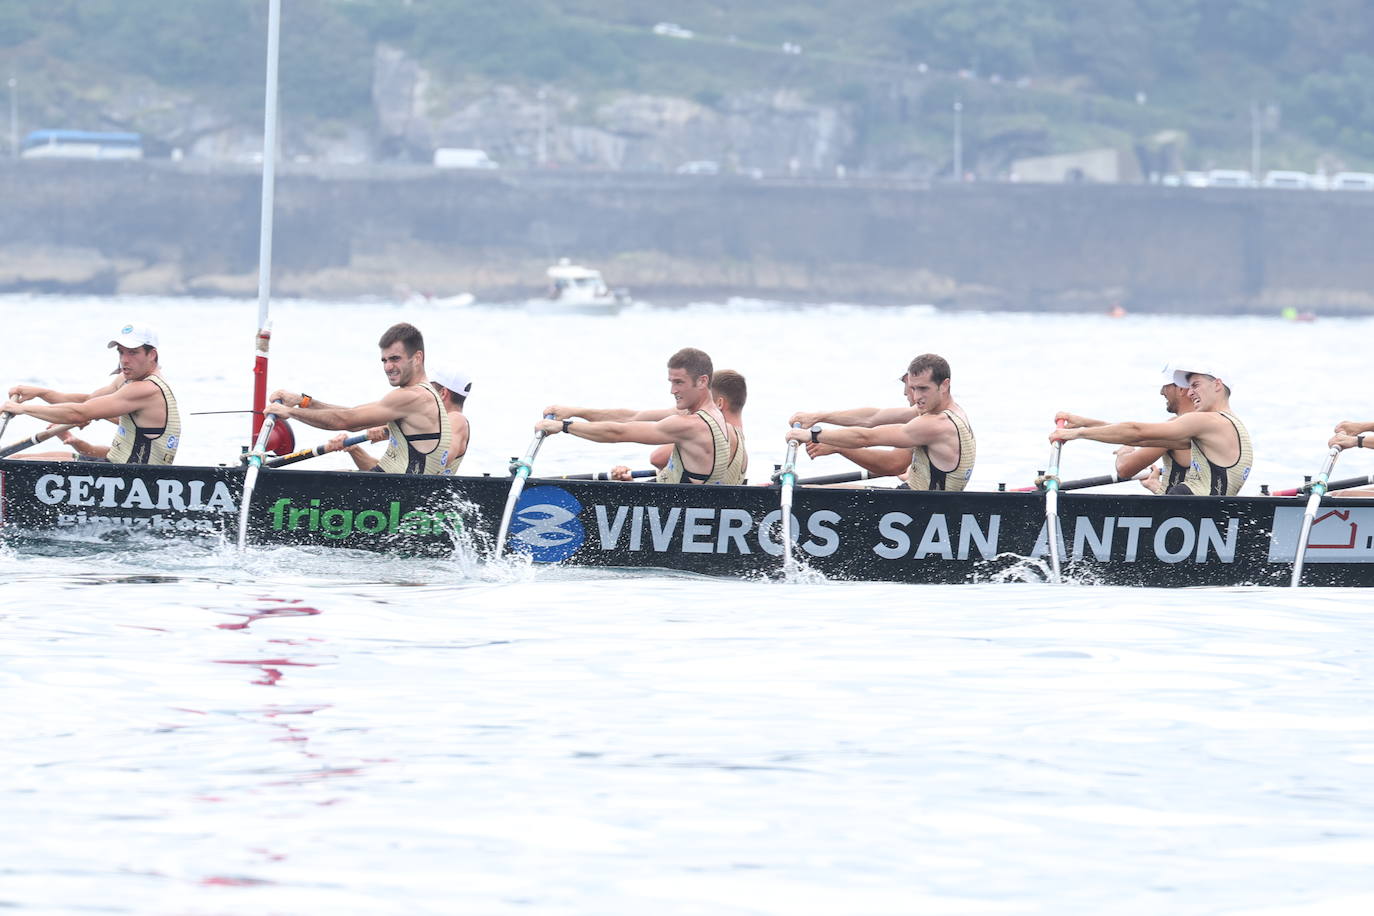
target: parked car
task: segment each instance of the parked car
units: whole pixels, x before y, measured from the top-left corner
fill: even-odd
[[[652,30],[654,34],[684,39],[690,39],[694,37],[694,32],[688,29],[682,27],[674,23],[664,22],[660,22],[655,25]]]
[[[1267,172],[1261,185],[1267,188],[1290,189],[1307,189],[1313,187],[1312,176],[1305,172],[1284,170],[1272,170]]]
[[[675,169],[676,174],[685,175],[718,175],[721,169],[717,162],[709,160],[687,161]]]
[[[435,150],[433,163],[435,167],[442,168],[471,169],[495,169],[499,167],[497,163],[491,159],[484,150],[468,148],[439,148]]]
[[[1349,190],[1374,191],[1374,173],[1360,172],[1340,172],[1331,177],[1330,186],[1331,190]]]
[[[1230,169],[1214,169],[1207,172],[1207,186],[1215,188],[1250,188],[1255,186],[1255,180],[1249,171]]]

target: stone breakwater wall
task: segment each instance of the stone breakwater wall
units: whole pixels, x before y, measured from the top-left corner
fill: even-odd
[[[338,297],[473,294],[488,300],[519,299],[540,293],[546,267],[561,255],[601,269],[612,285],[629,287],[637,297],[668,301],[736,296],[817,302],[931,303],[950,308],[1168,311],[1263,312],[1292,307],[1329,313],[1374,313],[1374,264],[1366,243],[1374,226],[1374,194],[1108,186],[990,184],[928,187],[890,183],[755,180],[735,177],[496,171],[458,172],[419,167],[301,171],[297,165],[278,174],[273,291],[280,296]],[[0,164],[0,290],[252,296],[256,291],[260,182],[256,172],[164,162],[21,161]]]

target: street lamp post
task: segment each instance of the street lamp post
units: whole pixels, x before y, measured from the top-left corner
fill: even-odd
[[[953,169],[955,181],[963,182],[962,131],[962,103],[959,99],[953,103],[954,121],[953,160]]]
[[[8,85],[10,92],[10,141],[12,158],[19,158],[17,88],[18,82],[16,77],[12,76],[8,80]]]

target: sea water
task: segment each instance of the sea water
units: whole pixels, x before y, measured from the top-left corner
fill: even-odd
[[[468,555],[425,561],[296,548],[234,550],[217,543],[87,545],[57,542],[0,549],[0,905],[24,913],[538,913],[542,914],[1335,913],[1374,911],[1374,631],[1363,590],[1350,589],[1132,589],[1034,584],[920,586],[816,580],[778,582],[544,568]],[[275,302],[271,384],[347,405],[385,394],[375,340],[391,322],[410,319],[426,333],[429,363],[455,362],[474,376],[468,473],[504,474],[545,404],[668,407],[665,360],[679,346],[699,346],[750,380],[747,433],[756,480],[781,459],[787,418],[796,410],[902,403],[899,377],[911,356],[931,350],[951,360],[954,392],[980,438],[974,489],[1026,485],[1044,464],[1055,410],[1112,419],[1162,419],[1158,370],[1168,359],[1196,356],[1231,366],[1234,407],[1255,437],[1257,463],[1248,488],[1292,486],[1319,468],[1335,421],[1372,418],[1360,348],[1371,321],[953,314],[922,308],[705,302],[674,310],[638,304],[617,316],[546,316],[495,304],[448,311],[373,303]],[[158,327],[164,367],[185,412],[247,408],[251,383],[254,302],[9,296],[0,301],[10,333],[4,380],[85,392],[103,383],[115,360],[104,344],[131,320]],[[645,449],[553,436],[542,447],[537,474],[645,465]],[[179,463],[233,463],[248,434],[246,415],[188,416]],[[1063,449],[1064,477],[1107,473],[1112,447],[1076,441]],[[1336,475],[1374,472],[1374,462],[1349,453]],[[803,475],[844,469],[832,456],[802,465]],[[24,416],[10,424],[7,442],[43,426]],[[301,446],[329,437],[295,423]]]

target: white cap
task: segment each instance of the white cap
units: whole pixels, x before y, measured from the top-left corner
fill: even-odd
[[[1207,375],[1222,381],[1229,388],[1230,372],[1216,363],[1203,360],[1173,364],[1172,383],[1185,389],[1189,386],[1188,375],[1197,374]],[[1177,368],[1180,366],[1186,366],[1189,368]]]
[[[427,373],[430,379],[453,393],[465,398],[469,396],[472,382],[470,376],[461,370],[450,367],[442,367]]]
[[[1174,378],[1175,366],[1182,364],[1176,360],[1169,360],[1161,370],[1161,374],[1164,384],[1176,385],[1177,383]]]
[[[107,345],[108,348],[123,346],[130,349],[145,346],[158,347],[158,337],[156,333],[150,326],[137,324],[126,324],[120,330],[117,336],[110,340]]]

